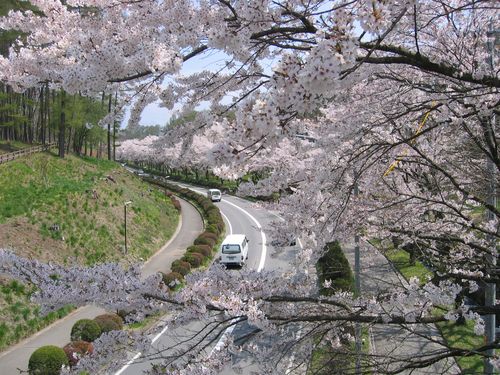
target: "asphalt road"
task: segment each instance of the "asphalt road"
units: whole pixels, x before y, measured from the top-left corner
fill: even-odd
[[[33,351],[44,345],[54,345],[62,347],[70,341],[70,332],[73,325],[77,320],[84,319],[91,319],[106,312],[104,310],[95,306],[85,306],[74,311],[64,318],[57,321],[36,334],[24,340],[12,347],[8,350],[0,354],[0,374],[10,375],[14,375],[27,370],[29,358]],[[181,257],[184,252],[185,248],[192,244],[194,240],[203,229],[203,222],[197,210],[190,204],[181,200],[181,214],[179,224],[175,233],[170,241],[166,244],[151,258],[143,265],[143,274],[146,276],[154,273],[160,271],[168,272],[172,261]]]
[[[244,266],[259,271],[264,270],[285,269],[289,267],[290,261],[294,255],[293,250],[281,253],[277,256],[272,254],[274,249],[270,246],[265,230],[271,221],[276,220],[276,215],[268,211],[255,208],[251,202],[233,196],[223,195],[222,201],[215,203],[221,212],[226,224],[226,234],[245,234],[249,240],[249,247],[248,260]],[[193,342],[189,338],[207,323],[205,322],[195,322],[180,329],[171,330],[167,327],[163,327],[162,332],[158,335],[152,338],[152,346],[148,354],[142,354],[138,353],[122,368],[114,375],[134,375],[151,368],[154,363],[162,363],[163,359],[169,355],[174,347],[179,351],[186,347],[181,343],[185,341]],[[239,356],[234,355],[231,363],[223,370],[221,374],[235,374],[232,365],[244,368],[243,374],[259,370],[250,355],[243,353]],[[254,329],[247,324],[243,323],[236,326],[232,331],[226,333],[233,335],[235,340],[245,336]],[[188,187],[201,194],[206,195],[206,189],[190,186],[183,184],[178,185]],[[214,345],[210,345],[207,349],[207,353],[213,350]],[[205,343],[213,339],[213,335],[206,338]],[[233,272],[239,272],[236,268]]]

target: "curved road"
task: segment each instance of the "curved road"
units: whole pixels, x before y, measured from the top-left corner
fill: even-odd
[[[215,203],[221,212],[226,224],[226,234],[245,234],[249,240],[248,260],[245,266],[260,271],[264,268],[268,270],[275,269],[284,269],[290,267],[290,260],[294,256],[293,252],[283,253],[278,256],[272,256],[273,248],[267,242],[267,237],[263,228],[267,228],[270,222],[276,220],[276,215],[268,211],[253,207],[251,202],[232,196],[224,195],[221,202]],[[162,331],[152,339],[152,348],[146,356],[138,353],[114,375],[134,375],[151,368],[152,364],[162,362],[161,358],[167,354],[177,343],[185,341],[197,330],[203,327],[203,322],[195,322],[181,329],[171,330],[164,326]],[[239,324],[232,332],[232,336],[239,337],[243,336],[251,330],[246,324]],[[259,370],[256,366],[252,364],[251,358],[234,358],[233,361],[245,361],[245,373],[249,370]],[[189,188],[201,194],[206,195],[206,189],[178,183],[178,185]],[[223,373],[230,374],[234,373],[231,368],[227,368]]]
[[[91,319],[107,311],[95,306],[85,306],[76,310],[64,318],[59,320],[32,336],[15,345],[5,352],[0,354],[0,373],[5,374],[14,375],[27,370],[29,358],[33,351],[44,345],[55,345],[61,347],[70,342],[70,332],[73,325],[78,319]],[[194,240],[203,229],[203,222],[197,210],[190,204],[180,199],[181,205],[181,213],[178,227],[175,232],[170,241],[166,244],[151,258],[144,264],[143,269],[144,276],[150,275],[159,271],[168,272],[172,261],[181,257],[185,249],[192,244]]]
[[[263,269],[273,270],[280,269],[285,270],[290,267],[290,263],[298,251],[293,249],[271,256],[274,249],[266,243],[266,236],[264,228],[268,228],[268,224],[278,217],[271,212],[253,207],[251,202],[235,197],[226,195],[218,205],[226,222],[226,233],[239,233],[246,234],[250,241],[249,256],[246,266],[259,271]],[[198,322],[183,328],[184,332],[169,332],[168,327],[164,327],[160,333],[153,339],[151,353],[147,356],[138,355],[114,375],[130,375],[139,374],[144,370],[150,369],[152,364],[162,362],[162,357],[177,343],[187,339],[198,329],[202,328],[203,322]],[[401,341],[399,332],[394,332],[394,327],[373,327],[375,335],[372,339],[372,354],[392,355],[396,354],[393,348],[395,341],[399,353],[407,354],[412,353],[416,354],[429,353],[435,350],[439,350],[440,337],[434,336],[437,342],[430,344],[428,340],[420,338],[418,334],[406,335]],[[379,253],[371,249],[362,255],[372,261],[363,260],[372,266],[363,269],[362,274],[363,288],[365,292],[374,293],[385,288],[379,283],[368,286],[367,280],[396,280],[401,277],[387,264],[387,260]],[[256,362],[248,355],[243,352],[237,356],[233,355],[231,363],[220,373],[226,375],[235,374],[234,366],[239,367],[238,373],[247,374],[260,372]],[[411,370],[403,373],[422,374],[459,374],[459,369],[453,361],[442,361],[428,368]],[[288,353],[288,357],[283,359],[279,372],[287,375],[307,373],[303,365],[294,363],[294,353]],[[235,340],[248,334],[252,329],[246,324],[239,324],[229,332]],[[184,184],[178,184],[202,194],[206,194],[206,189],[191,186]],[[300,325],[288,329],[288,334],[300,336]],[[352,246],[345,245],[348,258],[352,261]],[[270,345],[277,345],[278,341],[266,343]],[[386,367],[381,363],[381,368]]]

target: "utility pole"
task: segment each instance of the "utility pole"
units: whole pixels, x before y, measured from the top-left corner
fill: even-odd
[[[489,182],[488,191],[488,202],[492,207],[496,207],[496,167],[491,158],[487,158],[487,166]],[[493,344],[496,338],[496,314],[489,314],[484,317],[485,324],[486,344]],[[498,34],[498,30],[493,30],[493,23],[490,19],[488,34],[487,32],[488,40],[489,62],[493,76],[495,72],[494,65],[494,50],[496,43],[496,38]],[[496,272],[497,256],[496,242],[494,236],[489,237],[490,247],[490,251],[487,255],[487,269],[490,274]],[[496,298],[496,282],[491,282],[486,285],[485,298],[485,306],[491,307],[495,306]],[[489,375],[495,372],[490,360],[495,354],[495,349],[490,349],[486,351],[487,356],[484,359],[484,373]],[[491,123],[488,127],[487,135],[490,139],[488,141],[495,145],[495,135],[493,130],[496,124],[496,117],[494,113],[491,118]],[[490,210],[487,211],[487,221],[495,221],[495,214]]]
[[[357,228],[354,238],[355,245],[354,249],[355,255],[354,269],[355,273],[355,293],[358,298],[361,294],[360,279],[360,259],[359,234]],[[355,366],[355,371],[356,375],[361,374],[361,349],[362,351],[361,325],[358,321],[355,324],[355,349],[356,353]],[[357,182],[358,176],[357,172],[354,177],[355,177],[353,192],[355,199],[358,197],[359,193],[358,184]]]

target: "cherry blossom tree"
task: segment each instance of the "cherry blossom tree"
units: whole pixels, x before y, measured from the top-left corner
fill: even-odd
[[[312,347],[322,344],[334,347],[351,338],[352,323],[399,325],[414,332],[419,325],[462,318],[475,321],[476,334],[483,334],[482,314],[498,312],[497,306],[467,306],[461,297],[499,279],[494,264],[497,254],[499,210],[493,198],[500,164],[497,139],[499,98],[498,57],[490,31],[499,28],[498,3],[486,0],[272,1],[213,1],[31,0],[43,13],[13,12],[0,20],[0,28],[22,30],[24,36],[12,47],[8,58],[0,58],[0,79],[20,90],[48,82],[69,92],[92,92],[105,90],[120,82],[127,82],[136,97],[135,119],[145,105],[159,99],[167,109],[182,101],[188,111],[209,100],[211,110],[155,139],[123,142],[122,157],[136,161],[149,160],[174,166],[210,165],[220,177],[237,178],[250,171],[268,170],[268,178],[240,186],[241,194],[265,195],[280,190],[280,202],[271,205],[286,220],[273,225],[274,236],[281,239],[299,235],[305,245],[287,274],[246,270],[236,275],[216,266],[188,277],[186,287],[174,295],[168,294],[158,278],[142,281],[136,268],[121,270],[112,265],[101,265],[92,270],[46,265],[22,259],[7,251],[1,252],[3,272],[41,286],[35,298],[50,310],[67,301],[81,306],[91,301],[112,308],[128,308],[136,318],[154,311],[169,312],[168,327],[181,326],[192,319],[206,322],[198,337],[187,349],[162,353],[164,365],[150,372],[195,373],[192,367],[204,359],[205,367],[198,367],[198,373],[216,372],[236,345],[229,340],[224,350],[206,359],[205,346],[228,327],[245,320],[255,328],[255,337],[248,349],[264,360],[261,372],[282,371],[283,351],[292,351],[297,360],[307,362]],[[317,278],[311,272],[325,244],[335,239],[346,243],[355,235],[407,247],[435,273],[433,280],[414,280],[384,293],[356,296],[341,291],[328,297],[317,296]],[[438,350],[407,358],[368,358],[366,364],[381,372],[393,373],[429,366],[444,359],[470,355],[469,351],[443,344]],[[183,62],[210,51],[219,51],[226,61],[219,71],[202,71],[186,76],[179,73]],[[146,352],[145,337],[108,336],[94,350],[110,364],[110,341]],[[496,367],[500,362],[490,351],[499,345],[496,340],[474,349],[474,353],[489,358]],[[91,357],[77,368],[93,370],[104,364]],[[261,343],[278,334],[284,344],[270,349]],[[288,333],[299,325],[305,333],[300,340]],[[223,115],[234,110],[235,120]],[[234,98],[232,104],[224,104],[230,94]],[[441,306],[447,307],[443,313],[434,312]],[[117,353],[116,364],[124,361]],[[229,282],[238,289],[226,289]]]

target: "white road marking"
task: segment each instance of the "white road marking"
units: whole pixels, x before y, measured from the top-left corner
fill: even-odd
[[[226,215],[221,211],[220,210],[221,214],[227,222],[229,227],[229,234],[233,234],[233,231],[232,226],[230,221]]]
[[[140,357],[141,353],[142,352],[138,352],[132,359],[127,362],[127,364],[122,367],[119,371],[115,373],[115,375],[119,375],[123,373],[136,359]]]
[[[256,218],[249,213],[249,212],[233,203],[226,200],[225,199],[225,203],[229,204],[238,209],[244,213],[255,223],[261,234],[262,246],[261,256],[258,268],[257,267],[257,272],[261,272],[263,268],[264,268],[266,255],[267,253],[266,236],[263,230],[261,225]]]
[[[257,272],[261,272],[264,267],[266,255],[267,254],[266,237],[261,225],[255,217],[251,215],[248,211],[226,200],[223,201],[229,204],[242,211],[254,222],[261,233],[262,244],[262,248],[261,257],[257,271]],[[226,329],[214,348],[211,350],[210,357],[215,350],[221,350],[228,335],[231,334],[234,329],[235,325],[232,325]],[[142,354],[139,352],[120,369],[115,375],[120,375]],[[155,336],[152,341],[152,344],[160,338],[165,332],[168,328],[168,326],[165,326],[160,333]],[[221,212],[221,215],[225,218],[229,226],[230,235],[233,231],[231,223],[227,216]],[[187,187],[198,192],[201,190],[194,189]]]
[[[162,335],[165,333],[168,328],[168,326],[165,326],[160,333],[159,333],[153,338],[152,343],[156,342],[161,336]]]

